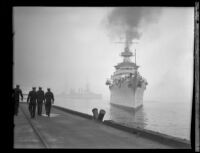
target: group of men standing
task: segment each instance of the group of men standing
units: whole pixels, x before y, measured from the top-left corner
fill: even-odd
[[[35,117],[36,107],[37,105],[37,112],[40,117],[42,115],[42,111],[43,103],[45,104],[46,115],[50,116],[51,106],[54,102],[54,96],[52,92],[51,93],[50,88],[47,88],[47,92],[45,94],[44,92],[40,86],[38,91],[36,91],[36,87],[34,87],[33,86],[32,91],[29,92],[27,99],[27,103],[29,104],[28,108],[30,113],[31,118],[33,118]],[[15,103],[14,114],[16,115],[18,114],[19,100],[20,95],[23,101],[23,95],[21,89],[20,90],[19,85],[17,85],[15,89],[13,94]]]

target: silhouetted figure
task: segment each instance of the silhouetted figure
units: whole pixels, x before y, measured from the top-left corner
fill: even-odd
[[[37,112],[40,117],[42,113],[42,108],[44,100],[45,100],[44,96],[44,92],[40,86],[39,89],[37,92]]]
[[[48,88],[46,93],[45,94],[45,105],[46,115],[50,116],[51,106],[54,102],[54,96],[52,92],[51,93],[50,88]]]
[[[27,103],[29,103],[29,111],[32,119],[33,118],[35,117],[36,104],[37,98],[37,94],[35,86],[34,88],[33,86],[32,91],[29,92],[27,100]]]
[[[13,96],[14,100],[14,114],[17,115],[18,115],[19,102],[20,97],[20,95],[23,102],[23,97],[22,90],[21,90],[19,85],[16,85],[16,88],[14,90],[14,96],[13,94],[14,98]]]

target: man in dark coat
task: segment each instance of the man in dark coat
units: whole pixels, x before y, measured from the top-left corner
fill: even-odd
[[[51,106],[54,102],[54,96],[52,92],[51,93],[50,88],[48,88],[46,93],[45,94],[45,103],[46,115],[50,116]]]
[[[42,108],[44,100],[44,92],[40,86],[39,89],[37,92],[37,111],[39,116],[41,116],[42,112]]]
[[[14,96],[13,94],[14,98],[13,96],[14,100],[14,114],[17,115],[18,115],[19,101],[21,95],[21,99],[23,102],[23,97],[22,90],[21,90],[19,85],[16,85],[16,88],[14,90]]]
[[[37,94],[35,86],[34,88],[33,86],[32,91],[30,91],[28,95],[27,102],[29,105],[29,109],[31,117],[32,118],[36,117],[35,116],[36,104],[37,98]]]

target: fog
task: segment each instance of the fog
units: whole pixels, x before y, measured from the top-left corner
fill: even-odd
[[[110,77],[116,69],[113,67],[123,60],[119,55],[124,49],[124,44],[117,44],[114,42],[124,40],[110,35],[106,22],[109,16],[115,8],[107,7],[17,7],[13,7],[13,14],[14,48],[14,72],[13,78],[14,82],[13,87],[18,83],[24,92],[28,92],[33,86],[37,87],[42,86],[45,91],[48,86],[55,94],[68,93],[71,88],[77,90],[80,88],[85,88],[87,81],[91,90],[96,93],[101,93],[107,101],[110,94],[108,86],[105,85],[106,79]],[[154,10],[159,9],[159,14],[155,21],[147,26],[141,24],[139,27],[141,34],[138,40],[139,44],[131,46],[131,50],[137,49],[137,64],[140,66],[139,71],[142,76],[147,79],[148,85],[144,95],[144,100],[154,100],[165,101],[169,100],[184,101],[191,101],[192,96],[193,74],[193,54],[194,8],[176,8],[164,7],[162,8],[153,8]]]

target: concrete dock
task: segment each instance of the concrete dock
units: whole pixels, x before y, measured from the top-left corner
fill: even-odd
[[[146,137],[141,134],[136,134],[124,131],[104,123],[95,121],[91,119],[91,116],[84,115],[78,115],[72,111],[65,111],[65,109],[59,109],[59,107],[52,107],[51,116],[49,117],[43,114],[40,116],[36,115],[36,119],[31,119],[28,110],[28,105],[25,103],[20,103],[19,114],[14,117],[15,128],[14,129],[14,148],[80,148],[92,148],[96,149],[111,148],[143,149],[186,149],[184,148],[190,149],[187,144],[185,145],[171,145],[170,143],[160,142],[150,138]]]

